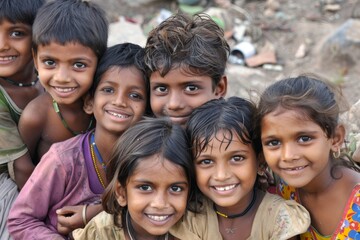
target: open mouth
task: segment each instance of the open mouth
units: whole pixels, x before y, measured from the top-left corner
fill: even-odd
[[[122,114],[110,111],[106,111],[107,113],[115,117],[123,119],[128,118],[129,118],[129,115]]]
[[[151,220],[158,222],[162,222],[167,220],[170,216],[171,215],[154,215],[146,214],[148,218],[149,217]]]
[[[233,185],[221,186],[222,187],[217,186],[213,186],[214,189],[218,191],[229,191],[235,188],[238,184],[231,184]]]
[[[55,87],[55,90],[61,93],[68,93],[75,90],[77,88],[71,87],[73,88],[63,88]]]
[[[16,59],[18,57],[14,56],[7,56],[5,57],[0,57],[0,61],[11,61]]]

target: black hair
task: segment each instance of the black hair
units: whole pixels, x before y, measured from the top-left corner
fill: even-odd
[[[91,48],[99,59],[101,58],[107,47],[108,31],[108,23],[105,12],[97,5],[89,1],[75,0],[58,0],[48,2],[42,7],[40,9],[35,19],[33,27],[33,48],[36,53],[38,45],[47,45],[53,41],[63,45],[70,42],[79,43],[84,46]]]
[[[90,94],[93,98],[96,89],[104,73],[113,67],[117,67],[126,68],[134,66],[138,70],[140,71],[143,77],[144,82],[146,89],[147,96],[145,116],[151,116],[152,114],[149,98],[149,81],[147,76],[145,72],[144,59],[144,48],[136,44],[128,43],[123,43],[112,46],[108,48],[99,62],[96,70],[92,87],[90,89]]]
[[[104,193],[102,202],[104,210],[109,213],[114,214],[115,223],[119,226],[118,217],[124,214],[123,208],[118,204],[115,192],[116,184],[118,182],[125,187],[129,178],[136,169],[141,159],[158,154],[167,160],[182,167],[188,181],[189,187],[189,199],[191,199],[196,185],[195,176],[190,147],[185,131],[180,125],[172,124],[170,120],[163,118],[145,118],[131,127],[119,138],[114,147],[112,156],[108,165],[107,178],[109,184]],[[124,221],[124,217],[121,219]]]
[[[181,13],[177,13],[165,20],[149,33],[145,49],[145,62],[148,68],[148,74],[158,71],[163,78],[171,69],[179,68],[189,74],[199,76],[209,76],[212,80],[213,89],[217,86],[225,72],[226,64],[230,49],[228,44],[224,36],[224,32],[210,16],[204,13],[194,15],[193,19],[186,15]]]
[[[6,19],[13,23],[17,23],[18,22],[26,24],[32,26],[36,15],[39,9],[45,2],[45,0],[1,0],[0,3],[0,21],[2,21]]]

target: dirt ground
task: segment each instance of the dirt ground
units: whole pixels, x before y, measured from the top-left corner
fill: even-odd
[[[279,79],[303,73],[314,73],[341,86],[348,102],[352,104],[359,100],[360,86],[359,82],[360,70],[360,60],[349,64],[337,61],[327,61],[324,65],[324,57],[321,48],[325,39],[349,19],[360,17],[360,0],[269,0],[235,0],[229,8],[223,4],[225,0],[216,0],[216,2],[209,2],[208,6],[224,9],[229,12],[227,19],[230,23],[226,28],[231,30],[235,24],[232,20],[238,17],[239,12],[233,9],[240,8],[251,17],[250,25],[256,30],[257,40],[253,43],[259,47],[269,42],[276,54],[276,66],[281,66],[280,70],[269,70],[262,67],[248,67],[229,63],[227,71],[229,82],[229,89],[228,96],[237,95],[243,96],[248,94],[255,95],[265,87]],[[107,12],[111,20],[115,20],[119,16],[131,17],[142,16],[144,25],[157,15],[162,8],[176,13],[178,6],[176,0],[160,0],[156,1],[142,0],[91,0],[100,4]],[[305,48],[301,57],[297,56],[301,46]],[[229,39],[230,45],[234,43]]]

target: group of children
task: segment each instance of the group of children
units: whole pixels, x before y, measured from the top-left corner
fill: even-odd
[[[0,137],[1,239],[179,239],[360,239],[360,178],[359,167],[341,151],[346,132],[338,118],[341,111],[337,92],[331,85],[312,76],[302,76],[281,80],[266,88],[257,104],[239,97],[226,98],[227,82],[225,71],[229,48],[221,28],[205,14],[189,17],[182,14],[173,15],[150,32],[145,48],[129,43],[118,44],[107,48],[108,24],[105,13],[93,2],[78,0],[61,0],[46,2],[39,0],[0,0]],[[269,168],[275,174],[277,195],[264,191],[261,185]]]

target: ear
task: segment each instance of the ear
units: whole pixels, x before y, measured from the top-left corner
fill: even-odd
[[[226,75],[223,75],[220,80],[218,84],[216,85],[215,90],[215,94],[217,98],[225,97],[227,90],[227,79]]]
[[[94,101],[93,103],[94,98],[90,96],[90,95],[88,92],[84,98],[84,104],[83,109],[86,113],[90,115],[94,113],[93,109]]]
[[[126,190],[117,180],[116,184],[115,189],[116,187],[115,192],[116,195],[117,201],[121,207],[125,207],[127,205],[127,201]]]
[[[32,47],[31,52],[32,50],[33,62],[36,70],[38,70],[37,55],[37,54],[34,50]]]
[[[335,128],[334,136],[332,138],[332,143],[331,150],[334,152],[336,152],[340,150],[344,142],[345,136],[345,129],[344,125],[340,124]]]

